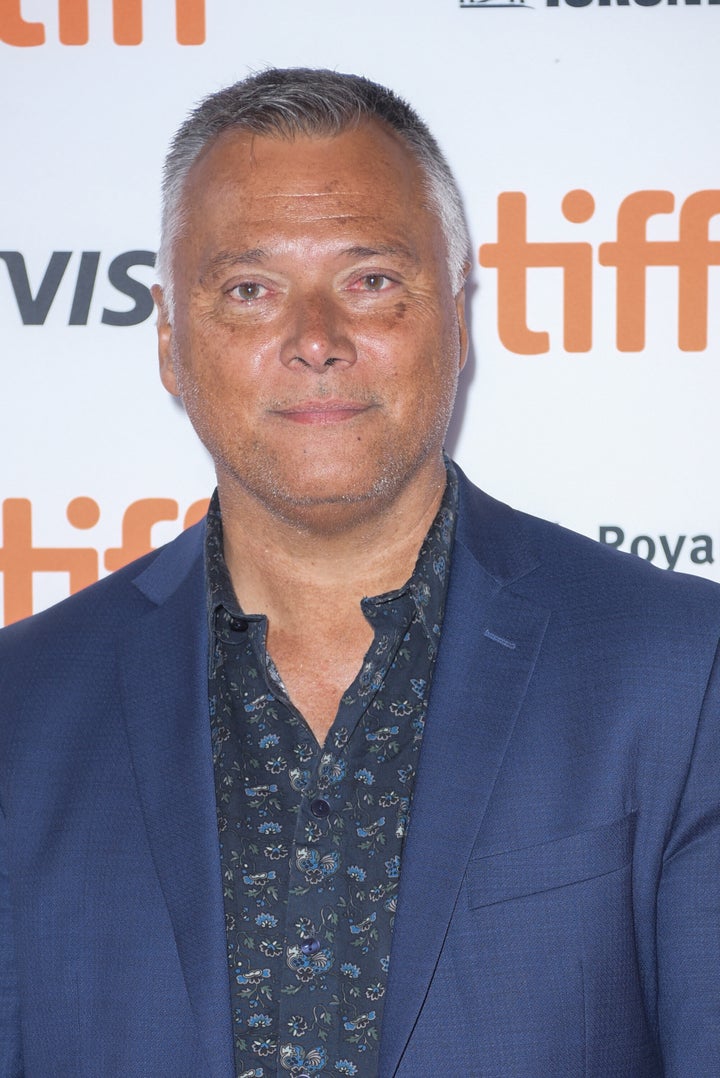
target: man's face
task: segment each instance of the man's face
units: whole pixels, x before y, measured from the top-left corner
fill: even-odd
[[[171,325],[164,316],[159,290],[161,376],[166,389],[182,398],[188,415],[215,461],[222,500],[250,497],[289,522],[306,523],[320,513],[359,517],[391,502],[421,475],[438,471],[442,444],[467,346],[461,294],[454,298],[447,269],[445,244],[436,215],[426,207],[419,166],[395,136],[374,121],[334,137],[285,140],[230,130],[215,140],[192,166],[184,191],[185,220],[174,250],[175,308]]]

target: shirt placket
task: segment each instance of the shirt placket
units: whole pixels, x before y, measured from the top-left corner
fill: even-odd
[[[285,962],[279,987],[279,1073],[296,1078],[303,1074],[316,1074],[334,1055],[336,1040],[336,1017],[332,1003],[337,994],[337,910],[346,898],[342,866],[341,808],[345,775],[344,751],[336,754],[319,748],[306,786],[301,793],[289,868],[289,881],[285,933]]]
[[[385,678],[388,666],[398,648],[413,607],[409,597],[402,598],[394,611],[381,604],[364,607],[374,627],[373,645],[359,677],[344,698],[323,748],[319,748],[301,793],[290,866],[285,941],[286,960],[279,989],[279,1024],[278,1073],[296,1078],[321,1071],[341,1053],[341,1031],[352,1034],[355,1027],[376,1020],[377,1004],[362,1014],[343,1014],[341,964],[353,954],[351,941],[362,945],[365,933],[372,929],[377,913],[366,908],[366,915],[350,920],[346,869],[367,855],[358,850],[363,828],[349,818],[353,779],[348,763],[350,756],[363,758],[363,750],[357,741],[365,739],[365,718]],[[358,1074],[364,1074],[372,1063],[360,1053]],[[345,1042],[341,1054],[352,1055],[352,1049]],[[292,1037],[292,1029],[303,1029],[301,1036]]]

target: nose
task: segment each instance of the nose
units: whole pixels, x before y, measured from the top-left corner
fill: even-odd
[[[320,373],[334,366],[351,366],[357,358],[347,320],[337,300],[326,293],[317,293],[299,295],[288,312],[288,320],[281,350],[281,360],[287,367],[310,368]]]

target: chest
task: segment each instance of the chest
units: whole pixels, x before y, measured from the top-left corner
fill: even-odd
[[[285,688],[288,698],[307,723],[319,745],[323,745],[339,710],[343,698],[361,671],[366,656],[373,642],[373,630],[361,614],[350,622],[346,621],[321,631],[309,629],[307,633],[295,633],[278,630],[268,633],[268,650]]]

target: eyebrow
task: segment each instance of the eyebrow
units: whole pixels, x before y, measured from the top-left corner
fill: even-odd
[[[419,260],[415,250],[404,244],[381,244],[370,247],[355,245],[345,249],[340,254],[344,256],[361,259],[382,256],[398,257],[409,263],[417,264]]]
[[[271,256],[271,252],[263,248],[258,247],[237,251],[224,251],[211,258],[202,269],[201,281],[230,267],[255,266],[264,264]],[[379,257],[394,257],[416,266],[419,262],[418,256],[412,248],[404,244],[381,244],[371,246],[353,245],[338,252],[338,258],[365,259]]]
[[[206,277],[233,265],[257,265],[262,263],[268,258],[268,252],[261,248],[251,248],[240,251],[230,251],[222,252],[210,259],[203,268],[202,277]]]

